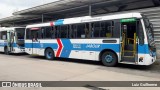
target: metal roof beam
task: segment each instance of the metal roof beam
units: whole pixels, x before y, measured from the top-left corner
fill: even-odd
[[[160,6],[160,0],[152,0],[155,6]]]
[[[118,6],[118,11],[122,11],[129,5],[123,5],[119,7]]]

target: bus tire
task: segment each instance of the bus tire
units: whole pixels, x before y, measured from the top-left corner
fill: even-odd
[[[103,53],[101,57],[101,60],[104,65],[110,67],[116,66],[116,65],[118,62],[117,56],[114,52],[110,51],[107,51]]]
[[[54,58],[54,52],[51,48],[47,48],[45,51],[45,55],[46,59],[51,60],[55,59]]]
[[[9,55],[9,52],[7,47],[4,48],[4,53],[7,55]]]

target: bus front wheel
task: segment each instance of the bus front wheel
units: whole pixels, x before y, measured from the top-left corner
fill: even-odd
[[[45,55],[46,59],[51,60],[55,59],[54,58],[54,53],[52,49],[50,48],[49,48],[45,50]]]
[[[102,63],[106,66],[111,67],[115,66],[118,62],[117,57],[115,53],[111,51],[107,51],[103,53],[101,59]]]

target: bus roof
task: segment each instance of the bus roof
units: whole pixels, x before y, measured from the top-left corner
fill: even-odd
[[[13,30],[17,28],[26,28],[24,27],[0,27],[0,31],[2,31]]]
[[[51,26],[55,25],[55,26],[59,25],[72,24],[80,23],[93,22],[99,21],[110,20],[118,19],[131,18],[142,18],[142,17],[141,13],[123,13],[125,14],[120,14],[108,15],[104,15],[90,16],[77,17],[64,19],[60,19],[55,21],[46,23],[36,24],[26,26],[26,28],[43,27],[46,26]]]

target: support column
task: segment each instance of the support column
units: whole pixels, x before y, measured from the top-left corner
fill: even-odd
[[[44,15],[43,13],[41,19],[42,17],[42,24],[44,21]]]
[[[93,6],[89,5],[89,16],[92,16],[92,7]]]
[[[14,28],[15,24],[15,23],[13,22],[12,24]]]
[[[89,25],[89,37],[87,38],[91,38],[92,36],[92,26],[90,22]],[[93,6],[89,5],[89,16],[92,16],[92,7]]]
[[[155,6],[160,6],[160,0],[152,0]]]

